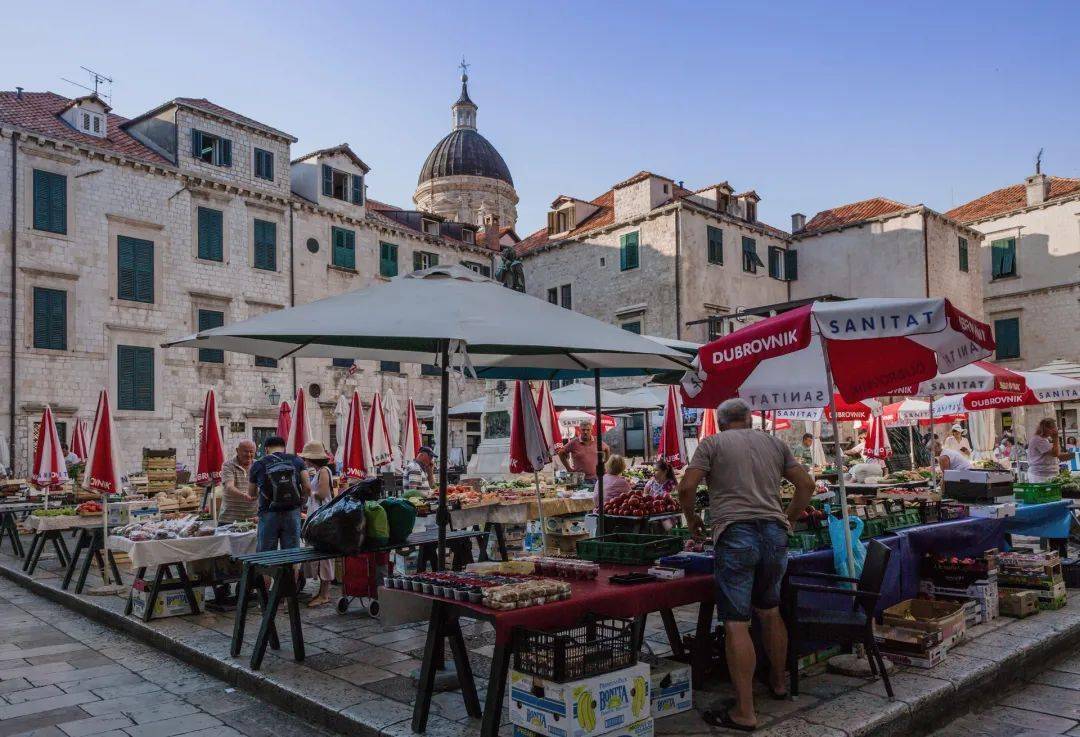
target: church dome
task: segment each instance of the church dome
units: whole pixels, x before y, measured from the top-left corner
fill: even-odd
[[[426,159],[419,175],[418,184],[422,184],[433,179],[458,175],[477,176],[500,180],[513,186],[511,174],[503,158],[491,143],[473,128],[460,127],[454,130],[437,143]]]

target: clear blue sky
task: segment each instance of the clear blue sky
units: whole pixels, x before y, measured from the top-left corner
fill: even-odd
[[[1075,51],[1080,2],[855,3],[560,2],[367,2],[363,3],[197,2],[169,4],[100,1],[89,3],[18,3],[5,8],[0,87],[78,93],[60,77],[82,80],[81,64],[114,76],[114,111],[130,117],[174,96],[204,97],[298,136],[294,154],[347,141],[371,167],[370,196],[408,207],[421,163],[432,146],[448,131],[462,53],[471,62],[471,95],[479,106],[479,127],[507,159],[520,197],[518,231],[523,235],[543,225],[546,206],[559,193],[591,198],[640,169],[651,169],[695,188],[723,180],[759,192],[761,219],[787,229],[794,210],[806,213],[878,194],[943,210],[1032,173],[1035,152],[1046,147],[1044,172],[1080,177],[1080,58]]]

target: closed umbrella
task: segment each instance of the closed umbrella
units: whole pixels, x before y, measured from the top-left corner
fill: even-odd
[[[85,420],[81,419],[77,419],[74,426],[71,447],[72,453],[76,455],[80,462],[84,462],[88,456],[89,446],[89,442]]]
[[[288,438],[291,429],[292,419],[292,407],[288,401],[284,400],[280,403],[277,421],[276,432],[278,436],[284,439]]]
[[[556,411],[548,382],[542,382],[537,403],[539,416],[545,439],[552,454],[558,453],[562,445],[562,433],[560,429],[558,413]]]
[[[343,394],[339,396],[335,403],[334,412],[335,421],[334,426],[336,447],[339,449],[344,445],[345,429],[349,411],[349,399]],[[340,458],[340,452],[336,455]]]
[[[373,473],[373,467],[371,463],[371,453],[368,441],[367,427],[359,395],[355,390],[350,397],[343,441],[339,449],[338,454],[342,464],[342,473],[345,478],[363,478]]]
[[[44,491],[44,506],[48,509],[48,493],[51,486],[68,481],[68,473],[57,430],[51,409],[47,404],[43,411],[38,430],[37,439],[35,444],[31,482],[35,486]]]
[[[551,452],[545,439],[539,416],[531,388],[528,382],[517,380],[515,384],[514,397],[511,414],[510,445],[510,458],[509,469],[511,473],[533,473],[541,534],[544,548],[546,551],[546,528],[540,491],[538,471],[552,461]]]
[[[388,389],[383,396],[383,411],[390,441],[392,464],[392,470],[399,472],[403,468],[402,445],[402,418],[399,403],[393,389]]]
[[[103,389],[100,394],[92,430],[90,445],[82,482],[83,487],[89,490],[98,492],[101,496],[103,528],[103,554],[105,563],[102,569],[102,577],[105,583],[109,583],[110,573],[108,543],[108,509],[109,495],[122,492],[122,479],[114,433],[114,425],[107,390]]]
[[[698,438],[699,443],[705,438],[718,433],[719,431],[716,415],[716,409],[705,408],[703,414],[699,427]]]
[[[375,470],[392,463],[392,445],[386,418],[384,413],[381,395],[377,391],[373,396],[370,415],[368,419],[368,439],[371,452],[371,463]]]
[[[892,456],[892,450],[882,415],[878,414],[871,418],[865,442],[864,455],[883,461]]]
[[[307,442],[312,439],[311,428],[307,407],[305,390],[301,386],[297,391],[296,398],[294,403],[288,435],[286,437],[286,453],[295,455],[302,451]]]
[[[415,458],[420,448],[423,444],[421,430],[416,412],[414,400],[408,399],[404,432],[403,457],[403,462]]]
[[[674,468],[682,468],[687,462],[680,403],[674,385],[669,390],[664,410],[664,418],[658,448],[658,457],[666,461]]]
[[[195,484],[206,486],[202,505],[204,510],[209,499],[213,519],[217,521],[217,505],[213,497],[214,486],[221,480],[221,471],[225,458],[223,441],[217,407],[216,394],[212,388],[207,391],[204,403],[204,409],[200,433]]]

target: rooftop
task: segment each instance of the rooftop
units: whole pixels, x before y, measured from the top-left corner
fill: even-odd
[[[962,223],[970,223],[1027,207],[1026,188],[1024,183],[1019,183],[996,190],[946,212],[946,216]],[[1080,193],[1080,179],[1049,176],[1050,189],[1047,201]]]
[[[844,205],[818,212],[814,217],[809,220],[799,234],[805,234],[815,231],[852,226],[875,218],[901,212],[909,209],[913,206],[882,197],[877,197]]]

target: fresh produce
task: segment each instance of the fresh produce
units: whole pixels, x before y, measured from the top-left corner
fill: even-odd
[[[667,492],[654,496],[647,495],[639,491],[635,490],[628,493],[620,494],[604,501],[604,513],[619,516],[634,516],[639,517],[678,512],[679,508],[678,502]]]
[[[103,510],[102,503],[95,501],[87,501],[78,505],[76,512],[81,515],[86,516],[100,515]]]
[[[155,539],[172,539],[209,536],[215,534],[214,526],[201,523],[194,515],[185,515],[174,519],[158,521],[150,521],[131,523],[116,530],[114,534],[135,541],[143,541]]]
[[[45,509],[40,509],[32,511],[32,516],[41,517],[75,516],[77,513],[75,507],[59,507],[61,508]]]

